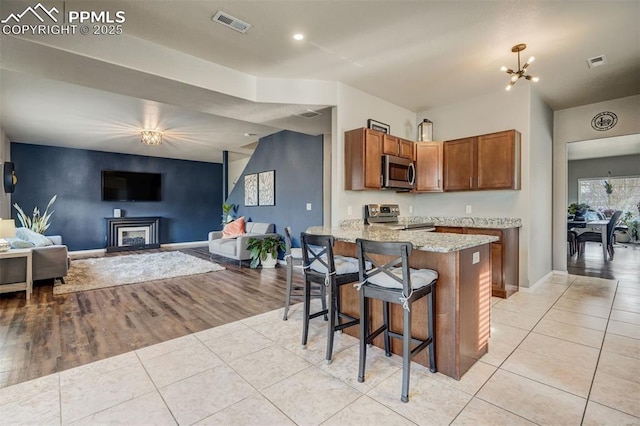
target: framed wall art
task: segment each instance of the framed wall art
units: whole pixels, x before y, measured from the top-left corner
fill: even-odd
[[[258,196],[259,202],[257,203],[261,206],[275,206],[275,170],[271,170],[259,173],[258,182]]]
[[[249,174],[244,176],[244,206],[258,206],[258,174]]]
[[[390,126],[387,124],[376,121],[372,119],[368,119],[367,122],[367,127],[370,129],[378,131],[384,133],[389,134],[390,132]]]

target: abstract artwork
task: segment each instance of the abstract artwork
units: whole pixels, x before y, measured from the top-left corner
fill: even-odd
[[[259,186],[258,184],[259,192],[259,206],[271,206],[275,205],[275,170],[272,170],[259,173]]]
[[[250,174],[244,176],[244,192],[245,190],[244,205],[247,206],[258,206],[258,174]]]

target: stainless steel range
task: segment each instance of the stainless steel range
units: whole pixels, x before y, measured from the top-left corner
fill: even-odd
[[[365,224],[374,225],[380,225],[388,227],[395,230],[410,230],[435,231],[434,223],[417,222],[399,222],[400,210],[398,204],[368,204],[364,206]]]

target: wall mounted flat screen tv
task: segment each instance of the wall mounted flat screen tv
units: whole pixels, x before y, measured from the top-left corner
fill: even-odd
[[[155,173],[146,173],[122,171],[114,171],[104,170],[102,173],[102,201],[161,201],[161,174]]]

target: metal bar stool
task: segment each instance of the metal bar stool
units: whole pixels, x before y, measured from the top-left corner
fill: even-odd
[[[285,244],[286,248],[285,252],[286,270],[287,274],[286,281],[285,299],[283,320],[287,321],[291,297],[292,295],[292,290],[301,290],[304,288],[300,286],[294,287],[292,284],[294,266],[298,265],[302,266],[302,248],[292,248],[291,229],[289,225],[284,228],[285,238]]]
[[[410,364],[412,357],[424,349],[429,347],[429,366],[431,372],[436,373],[434,334],[434,296],[438,273],[430,269],[422,269],[418,270],[409,268],[409,257],[414,249],[411,242],[380,242],[358,239],[356,241],[358,254],[360,282],[357,286],[360,298],[360,351],[358,381],[364,383],[366,360],[366,348],[379,334],[384,333],[384,343],[386,356],[391,356],[390,337],[402,339],[403,374],[401,399],[403,403],[409,401],[409,392]],[[428,337],[424,340],[411,338],[411,309],[412,303],[427,295],[428,311]],[[383,325],[371,333],[368,319],[370,315],[368,299],[378,299],[382,301],[383,309]],[[389,327],[389,303],[401,304],[403,308],[403,333],[392,332]],[[380,256],[394,256],[393,260],[381,265]],[[371,262],[373,268],[368,270],[366,262]],[[411,350],[411,343],[418,344]]]
[[[329,235],[317,235],[301,233],[301,240],[305,279],[304,298],[304,317],[302,343],[302,347],[306,348],[308,336],[309,320],[324,314],[326,320],[328,316],[326,360],[327,364],[331,363],[334,338],[334,333],[358,324],[359,320],[341,312],[340,286],[358,281],[359,273],[358,263],[356,259],[342,256],[333,256],[334,237]],[[310,314],[310,299],[311,283],[320,284],[323,289],[328,288],[330,300],[328,310],[324,305],[322,311]]]

